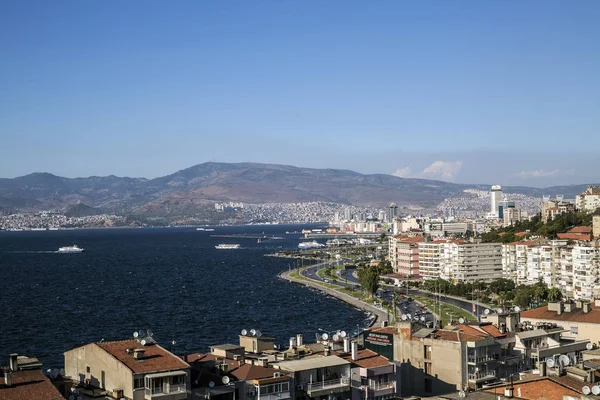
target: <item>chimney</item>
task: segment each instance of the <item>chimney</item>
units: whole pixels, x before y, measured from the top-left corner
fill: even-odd
[[[513,387],[508,387],[504,389],[504,397],[507,398],[511,398],[513,397],[513,393],[514,389]]]
[[[296,338],[294,337],[290,337],[289,342],[289,348],[291,349],[295,347],[296,343]]]
[[[12,385],[12,372],[10,371],[5,371],[4,374],[5,384],[8,388],[9,387]]]
[[[330,354],[330,350],[329,346],[324,346],[324,356],[329,356]]]
[[[9,366],[11,371],[13,372],[17,372],[18,370],[18,365],[17,363],[18,355],[17,353],[13,353],[9,355]]]
[[[301,334],[297,334],[296,338],[297,346],[303,346],[303,335]]]
[[[133,353],[134,359],[138,360],[143,359],[145,354],[145,350],[143,349],[134,349],[134,355]]]
[[[562,302],[558,302],[556,312],[557,310],[557,315],[561,315],[563,313],[564,309],[564,303]]]
[[[596,370],[591,369],[587,371],[588,376],[587,379],[587,383],[592,384],[592,386],[595,382],[595,374]]]
[[[545,362],[540,362],[539,364],[539,368],[540,376],[542,377],[546,376],[546,370],[547,366]]]
[[[583,312],[585,313],[589,313],[591,310],[591,303],[589,302],[584,302],[583,305]]]
[[[344,353],[350,353],[350,338],[347,337],[343,339],[344,351]]]
[[[352,360],[357,360],[358,356],[358,343],[356,342],[352,342],[351,346]]]

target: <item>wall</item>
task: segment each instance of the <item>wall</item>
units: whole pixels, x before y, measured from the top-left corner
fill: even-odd
[[[124,395],[128,398],[133,398],[133,376],[131,370],[108,353],[95,344],[90,344],[65,352],[65,372],[67,376],[77,381],[84,379],[90,379],[91,384],[100,387],[101,371],[105,371],[105,389],[111,391],[114,389],[124,389]],[[144,394],[143,388],[136,391],[136,399],[143,398]],[[90,373],[85,372],[88,365],[90,368]]]
[[[600,324],[594,323],[589,323],[570,321],[551,320],[543,319],[526,318],[522,317],[520,321],[527,321],[535,325],[536,322],[556,323],[560,326],[570,331],[572,327],[577,327],[577,334],[565,333],[565,336],[573,337],[579,340],[589,339],[593,343],[600,344]]]

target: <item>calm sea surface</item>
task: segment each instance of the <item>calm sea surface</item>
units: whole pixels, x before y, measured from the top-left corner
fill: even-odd
[[[14,352],[39,358],[47,368],[63,366],[63,351],[89,342],[128,339],[135,330],[151,328],[158,343],[178,353],[208,350],[209,344],[238,343],[238,334],[243,329],[258,329],[265,335],[276,337],[276,343],[285,344],[295,333],[303,333],[306,340],[313,341],[318,328],[329,330],[342,329],[353,331],[366,319],[363,313],[339,301],[303,286],[280,281],[276,274],[295,264],[295,260],[265,257],[265,253],[297,248],[299,235],[286,235],[285,231],[301,231],[302,226],[215,227],[215,232],[198,231],[194,228],[137,229],[101,229],[30,232],[0,232],[0,365],[7,364],[7,354]],[[259,235],[279,235],[285,239],[257,243],[256,239],[227,239],[211,237],[216,234],[238,234]],[[54,252],[60,247],[75,244],[84,248],[86,252],[77,254],[59,254]],[[216,250],[214,246],[221,243],[239,243],[242,247],[237,250]]]

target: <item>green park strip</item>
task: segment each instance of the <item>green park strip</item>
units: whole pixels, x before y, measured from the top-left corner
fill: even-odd
[[[448,304],[441,302],[438,307],[435,300],[429,298],[416,295],[410,295],[414,300],[424,306],[430,311],[440,316],[442,320],[444,326],[449,323],[451,318],[456,321],[461,317],[472,322],[477,320],[475,316],[471,313],[456,306]]]

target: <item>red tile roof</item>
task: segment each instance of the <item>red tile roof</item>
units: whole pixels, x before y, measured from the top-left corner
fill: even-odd
[[[358,350],[357,359],[353,361],[351,353],[340,357],[362,368],[372,368],[390,365],[389,359],[371,350],[367,349]]]
[[[122,340],[124,341],[104,342],[95,344],[100,347],[125,365],[135,373],[145,373],[161,371],[179,370],[189,368],[189,365],[179,358],[166,350],[157,344],[152,344],[143,346],[135,340]],[[136,349],[141,348],[145,349],[145,354],[143,358],[138,360],[134,358],[133,351],[129,354],[125,351],[128,349]]]
[[[566,233],[558,233],[557,236],[559,239],[572,240],[583,240],[587,241],[590,240],[590,234]]]
[[[12,385],[8,387],[5,386],[4,375],[0,376],[0,400],[64,400],[64,398],[57,389],[40,370],[34,370],[30,371],[19,371],[11,373],[12,381]]]
[[[372,332],[375,332],[389,334],[396,334],[398,333],[398,329],[395,327],[390,326],[386,327],[375,327],[368,329]]]
[[[588,235],[592,232],[592,228],[591,227],[583,226],[577,226],[579,227],[575,227],[568,231],[567,233],[573,233],[588,234]]]
[[[521,313],[521,319],[531,319],[546,320],[567,321],[593,323],[600,323],[600,309],[592,303],[591,306],[591,311],[588,313],[584,313],[582,309],[578,308],[570,312],[564,312],[559,315],[554,311],[548,311],[548,306],[539,307],[534,309],[523,311]]]
[[[247,380],[269,378],[273,378],[275,373],[279,373],[282,371],[272,368],[249,364],[244,364],[230,372],[234,376],[239,380]]]
[[[536,378],[518,381],[513,382],[514,391],[513,394],[515,398],[518,398],[530,400],[537,400],[541,398],[548,400],[562,400],[565,395],[576,397],[580,397],[580,392],[571,389],[570,386],[564,384],[561,379],[542,377],[536,377]],[[510,384],[496,386],[494,389],[485,390],[485,392],[504,395],[504,388],[508,387]],[[574,379],[560,376],[560,378],[566,378],[570,381]]]

